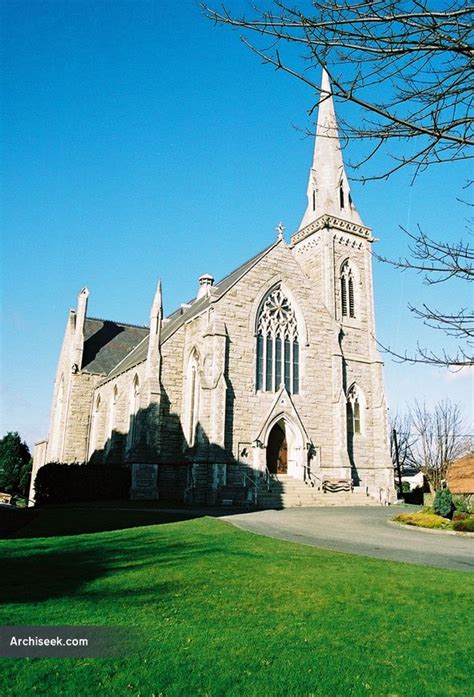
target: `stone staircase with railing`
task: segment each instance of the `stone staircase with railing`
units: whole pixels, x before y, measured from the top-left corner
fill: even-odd
[[[355,487],[351,490],[337,490],[342,487],[328,487],[336,490],[332,491],[325,491],[307,485],[304,481],[282,474],[271,477],[268,482],[263,479],[258,480],[257,507],[261,509],[274,508],[309,507],[356,506],[377,506],[381,503],[368,494],[362,487]]]

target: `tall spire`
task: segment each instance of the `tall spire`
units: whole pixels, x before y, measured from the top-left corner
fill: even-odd
[[[300,230],[324,215],[331,215],[361,225],[362,222],[352,202],[348,180],[345,172],[334,106],[328,74],[323,67],[321,87],[321,100],[319,105],[313,161],[309,177],[307,193],[308,201],[307,208],[299,227]]]

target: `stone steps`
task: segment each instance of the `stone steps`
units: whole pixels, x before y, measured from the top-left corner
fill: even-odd
[[[258,490],[257,505],[260,508],[319,507],[348,506],[379,506],[378,502],[363,491],[326,493],[306,485],[303,481],[295,479],[287,475],[279,475],[278,479],[272,480],[268,489],[265,484],[261,483]]]

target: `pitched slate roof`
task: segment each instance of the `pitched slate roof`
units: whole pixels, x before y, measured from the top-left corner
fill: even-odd
[[[106,375],[145,338],[148,336],[149,331],[148,327],[131,325],[106,320],[91,318],[86,318],[84,328],[84,348],[82,364],[82,370],[90,373]]]
[[[277,241],[253,257],[221,280],[212,287],[211,296],[207,295],[191,301],[168,316],[163,324],[161,332],[161,344],[171,337],[179,328],[209,307],[210,303],[219,299],[271,250],[277,245]],[[111,379],[137,365],[146,359],[148,348],[147,336],[125,356],[111,368],[107,376],[107,380]]]

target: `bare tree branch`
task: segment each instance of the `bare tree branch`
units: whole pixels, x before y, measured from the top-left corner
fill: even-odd
[[[426,406],[416,402],[410,412],[410,417],[416,437],[412,450],[421,470],[428,480],[431,490],[435,491],[440,488],[442,481],[446,479],[448,469],[451,463],[463,454],[466,448],[466,442],[460,437],[462,422],[460,405],[447,400],[441,400],[435,406],[433,411],[429,411]]]
[[[310,14],[274,0],[269,11],[255,7],[251,18],[237,17],[224,7],[219,10],[202,5],[205,15],[216,23],[242,29],[241,40],[266,63],[305,83],[319,97],[310,111],[314,110],[320,100],[319,69],[313,78],[314,69],[325,66],[331,80],[333,96],[361,107],[362,115],[342,124],[346,137],[373,140],[388,147],[391,141],[420,141],[412,155],[399,158],[395,167],[375,176],[381,179],[408,165],[421,169],[432,164],[470,157],[466,147],[474,144],[472,100],[474,47],[472,37],[474,8],[459,0],[452,0],[443,6],[430,0],[336,0],[330,3],[320,0],[313,0]],[[379,89],[382,84],[390,84],[390,89]],[[365,163],[371,156],[362,158]]]
[[[367,152],[351,165],[356,171],[369,163],[386,162],[377,156],[385,153],[389,163],[380,171],[356,177],[359,181],[387,178],[401,169],[411,167],[414,178],[433,164],[463,162],[474,156],[469,147],[474,145],[474,56],[473,27],[474,7],[461,0],[315,0],[305,10],[287,5],[283,0],[273,0],[269,9],[254,7],[251,17],[238,17],[224,6],[218,10],[202,4],[203,13],[215,23],[241,29],[243,43],[265,63],[307,85],[316,98],[309,111],[310,116],[328,94],[320,92],[320,68],[324,66],[331,80],[331,96],[359,107],[338,121],[344,141],[356,138],[367,143]],[[437,240],[418,228],[416,232],[404,230],[410,241],[409,254],[396,260],[374,255],[379,260],[403,271],[412,270],[421,274],[427,284],[439,284],[455,278],[470,281],[474,278],[474,249],[461,239],[456,244]],[[447,366],[456,369],[473,364],[474,311],[464,308],[454,311],[446,311],[426,305],[419,307],[408,305],[413,314],[427,325],[459,339],[460,345],[454,354],[444,351],[438,353],[419,345],[412,355],[381,346],[396,360]]]

